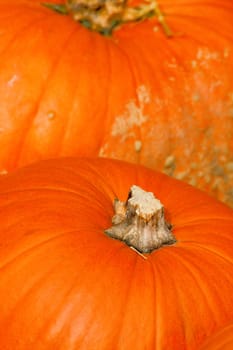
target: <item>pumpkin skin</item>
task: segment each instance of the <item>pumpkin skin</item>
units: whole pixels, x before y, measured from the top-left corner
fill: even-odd
[[[228,350],[233,349],[233,324],[231,324],[224,327],[217,332],[209,338],[207,340],[203,346],[202,345],[201,350]]]
[[[115,31],[110,38],[88,30],[68,16],[61,15],[41,5],[41,0],[0,0],[0,97],[0,171],[4,173],[39,159],[63,156],[98,156],[122,159],[157,169],[212,193],[222,200],[233,206],[233,118],[233,0],[175,0],[162,0],[158,2],[169,26],[175,35],[169,39],[159,26],[156,18],[133,24],[128,24]],[[64,1],[51,0],[50,3],[64,3]]]
[[[0,179],[0,262],[1,275],[0,284],[0,348],[6,350],[18,349],[52,350],[90,349],[103,350],[150,349],[197,349],[207,337],[233,317],[232,289],[233,285],[233,216],[230,208],[188,185],[146,168],[118,161],[98,158],[94,159],[65,159],[45,161],[18,170]],[[113,213],[113,202],[116,197],[124,201],[127,197],[129,188],[134,183],[155,194],[164,205],[166,216],[173,225],[173,233],[178,241],[173,245],[165,246],[146,255],[147,259],[143,258],[124,243],[107,236],[103,231],[110,226]]]

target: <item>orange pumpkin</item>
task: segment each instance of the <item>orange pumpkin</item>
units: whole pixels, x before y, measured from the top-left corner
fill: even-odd
[[[204,344],[201,348],[201,350],[229,350],[233,349],[233,323],[231,324],[226,326],[221,329],[209,338],[208,338]]]
[[[111,36],[104,36],[89,30],[79,23],[75,23],[71,16],[61,14],[43,6],[41,0],[0,0],[0,7],[0,159],[0,169],[2,173],[38,159],[72,155],[108,157],[122,159],[156,168],[168,174],[209,191],[226,202],[233,205],[232,187],[233,177],[233,26],[233,4],[232,0],[171,0],[161,0],[156,2],[164,17],[157,15],[143,21],[123,24],[114,30]],[[64,1],[46,0],[47,3],[64,5]],[[70,5],[86,1],[69,0]],[[164,30],[164,22],[169,29]],[[170,29],[172,36],[168,36]]]
[[[101,159],[75,159],[45,160],[0,177],[0,301],[0,349],[9,350],[49,350],[94,349],[109,350],[148,349],[196,350],[210,334],[233,318],[233,300],[232,296],[233,280],[233,212],[230,208],[188,185],[145,168],[115,160]],[[140,247],[132,241],[137,235],[158,247]],[[123,240],[113,238],[113,231],[121,226],[124,233]],[[145,191],[139,196],[139,186]],[[115,216],[113,209],[114,202],[116,210]]]

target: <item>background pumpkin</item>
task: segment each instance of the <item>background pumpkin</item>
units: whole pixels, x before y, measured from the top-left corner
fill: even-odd
[[[100,159],[65,159],[43,162],[23,168],[0,179],[0,266],[1,273],[0,286],[0,348],[6,350],[18,349],[52,350],[91,349],[100,350],[184,349],[197,350],[206,337],[233,318],[232,288],[233,284],[233,216],[230,208],[188,185],[148,169],[118,161]],[[171,222],[177,242],[144,255],[146,259],[118,240],[108,237],[104,232],[111,224],[114,199],[126,200],[129,188],[134,184],[152,192],[164,203],[166,219]]]
[[[0,163],[0,169],[2,173],[38,159],[68,155],[97,155],[122,159],[159,169],[170,175],[207,190],[233,206],[233,118],[233,0],[175,0],[162,0],[158,1],[167,23],[174,34],[173,38],[168,38],[155,18],[138,23],[124,25],[113,33],[112,37],[104,37],[88,30],[68,16],[61,15],[41,5],[41,0],[0,0],[0,7]],[[64,1],[51,0],[46,2],[64,4]]]
[[[224,327],[217,332],[213,334],[210,338],[208,338],[204,345],[201,348],[201,350],[228,350],[233,349],[233,324],[231,324]]]

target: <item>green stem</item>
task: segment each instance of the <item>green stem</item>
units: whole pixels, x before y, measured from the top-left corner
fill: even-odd
[[[69,13],[69,12],[65,4],[57,4],[45,3],[41,3],[41,5],[48,8],[49,9],[59,13],[59,14],[68,15]]]
[[[173,35],[170,28],[166,22],[165,17],[160,8],[156,0],[147,0],[147,2],[143,3],[139,6],[135,7],[129,7],[127,4],[127,0],[67,0],[66,4],[59,4],[43,3],[42,5],[54,11],[64,15],[70,14],[73,18],[87,28],[105,35],[111,35],[116,28],[123,24],[141,21],[152,17],[156,17],[164,32],[167,37],[171,37]]]

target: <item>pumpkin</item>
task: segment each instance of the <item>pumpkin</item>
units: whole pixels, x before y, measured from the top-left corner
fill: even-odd
[[[233,323],[230,324],[224,327],[217,332],[213,334],[210,338],[209,337],[201,348],[201,350],[228,350],[233,349]]]
[[[103,158],[89,159],[62,158],[58,160],[45,160],[22,168],[0,178],[0,267],[1,271],[0,288],[0,348],[6,350],[58,350],[85,349],[106,350],[151,349],[195,350],[218,328],[230,321],[233,316],[232,290],[233,286],[233,212],[229,207],[187,184],[140,166]]]
[[[233,205],[233,79],[233,0],[161,0],[147,4],[138,2],[139,8],[120,0],[115,3],[79,0],[60,1],[56,0],[0,0],[0,150],[0,171],[4,173],[18,167],[40,159],[64,156],[100,156],[120,159],[142,164],[161,171],[210,192],[228,204]],[[110,4],[106,10],[101,8],[102,4]],[[98,28],[103,21],[106,27]],[[88,6],[95,12],[89,13]],[[106,17],[110,10],[110,20]],[[121,5],[124,9],[118,14]],[[97,18],[97,23],[91,22]]]

